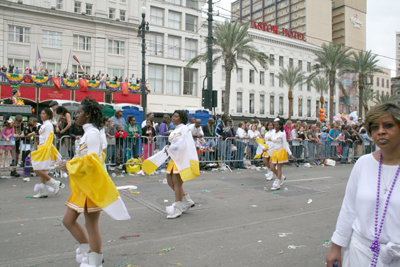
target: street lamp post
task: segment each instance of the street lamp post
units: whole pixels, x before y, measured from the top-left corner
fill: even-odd
[[[145,41],[146,41],[145,37],[145,33],[150,31],[149,30],[149,22],[145,22],[146,11],[146,7],[142,7],[141,10],[142,20],[140,25],[138,29],[138,37],[142,37],[142,42],[141,47],[142,45],[142,52],[141,50],[142,56],[142,68],[141,89],[141,99],[143,111],[143,119],[147,118],[146,117],[146,101],[147,103],[146,96],[146,86],[145,65],[145,60],[146,46]]]

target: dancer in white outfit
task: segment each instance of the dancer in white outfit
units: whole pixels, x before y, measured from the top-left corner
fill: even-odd
[[[400,229],[399,225],[400,219],[400,185],[398,179],[400,168],[400,107],[393,103],[383,103],[375,106],[367,113],[365,124],[369,135],[373,138],[380,149],[370,154],[362,156],[355,165],[350,175],[340,213],[337,222],[336,229],[332,237],[332,246],[326,257],[327,266],[332,267],[336,261],[339,267],[367,266],[376,267],[389,267],[400,266]]]
[[[273,143],[272,141],[268,141],[268,139],[272,137],[273,133],[275,133],[275,131],[274,126],[272,122],[268,122],[266,128],[265,137],[264,135],[265,144],[268,145],[269,148],[263,152],[263,162],[266,166],[268,169],[267,168],[267,173],[265,174],[266,178],[266,180],[272,180],[273,178],[273,173],[270,168],[270,157],[272,156],[273,150]]]
[[[270,159],[271,163],[270,162],[270,167],[272,171],[275,175],[275,179],[271,190],[278,190],[283,183],[286,177],[282,175],[282,169],[283,163],[288,163],[288,158],[287,153],[291,156],[294,161],[298,161],[292,154],[286,139],[286,135],[284,131],[284,120],[278,117],[274,122],[275,131],[267,140],[272,142],[273,151],[272,155]],[[277,166],[277,169],[274,167]]]

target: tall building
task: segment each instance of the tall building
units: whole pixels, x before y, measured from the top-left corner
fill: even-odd
[[[366,24],[367,0],[332,0],[332,41],[337,44],[343,44],[347,47],[351,47],[357,50],[366,50]]]
[[[396,77],[399,77],[400,75],[400,33],[398,30],[396,33]]]

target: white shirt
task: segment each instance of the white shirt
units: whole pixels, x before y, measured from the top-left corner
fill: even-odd
[[[45,143],[50,134],[53,130],[54,129],[52,124],[50,120],[47,120],[43,122],[44,123],[40,126],[39,133],[39,144],[42,145]]]
[[[332,237],[332,242],[343,247],[348,247],[350,240],[353,231],[365,238],[374,241],[375,213],[377,190],[377,183],[379,162],[374,158],[372,154],[368,154],[361,157],[356,163],[350,175],[340,213],[337,222],[336,229]],[[400,231],[399,227],[400,217],[400,180],[398,179],[392,193],[388,206],[386,216],[379,241],[385,243],[391,241],[400,245]],[[387,196],[384,192],[386,188],[390,189],[392,181],[399,166],[382,165],[378,219],[378,228],[380,224]]]
[[[236,136],[240,138],[240,140],[237,140],[244,143],[248,143],[250,141],[247,139],[243,139],[244,137],[248,135],[245,130],[241,129],[243,128],[238,128],[236,132]]]
[[[100,135],[102,144],[102,150],[105,150],[106,149],[108,145],[105,131],[105,130],[104,126],[100,131]]]
[[[298,136],[296,129],[293,128],[290,135],[291,139],[294,140],[299,137]]]
[[[87,123],[83,125],[84,134],[80,140],[79,145],[79,147],[77,153],[79,157],[80,157],[84,156],[93,152],[97,154],[100,159],[101,162],[102,160],[102,147],[101,136],[100,132],[94,125],[90,123]]]
[[[289,155],[292,155],[291,151],[287,142],[286,135],[286,133],[281,131],[276,132],[276,131],[272,134],[271,138],[273,150],[278,151],[282,149],[283,148],[286,150]]]
[[[268,138],[272,138],[272,135],[275,133],[275,129],[270,130],[266,131],[264,136],[265,144],[269,146],[269,149],[273,149],[273,142],[268,140]]]
[[[204,133],[201,126],[200,125],[197,129],[195,126],[195,124],[192,124],[189,126],[188,127],[191,132],[193,136],[194,133],[195,135],[202,134],[200,135],[204,136]]]
[[[252,137],[253,139],[258,137],[260,135],[259,131],[256,130],[256,131],[249,130],[248,133],[251,139]]]

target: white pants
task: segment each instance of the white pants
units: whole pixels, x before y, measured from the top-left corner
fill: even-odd
[[[350,243],[349,247],[345,248],[342,253],[342,267],[356,267],[354,266],[363,267],[370,267],[373,256],[373,252],[369,248],[373,241],[367,239],[354,232],[353,232]],[[400,266],[400,260],[394,260],[389,264],[385,264],[381,262],[381,257],[379,255],[376,267],[396,267]],[[386,245],[381,243],[380,248],[382,252],[382,247]]]

